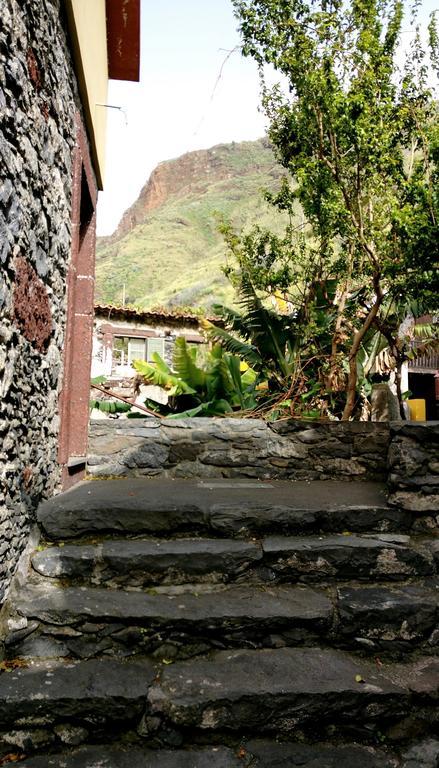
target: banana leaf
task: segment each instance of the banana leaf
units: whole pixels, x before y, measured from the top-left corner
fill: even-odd
[[[135,360],[133,363],[135,370],[144,377],[145,382],[161,387],[173,395],[188,394],[195,394],[196,390],[183,380],[177,376],[164,370],[164,366],[159,367],[142,360]]]

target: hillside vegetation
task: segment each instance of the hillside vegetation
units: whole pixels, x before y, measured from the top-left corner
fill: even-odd
[[[283,171],[277,163],[266,139],[256,141],[219,145],[207,150],[188,153],[177,159],[161,163],[154,171],[134,204],[124,215],[117,230],[111,237],[99,238],[97,246],[97,302],[121,303],[124,287],[126,302],[148,308],[158,305],[169,306],[208,306],[218,301],[232,302],[233,291],[220,269],[226,263],[226,248],[222,237],[217,230],[217,214],[225,216],[239,229],[249,229],[256,223],[269,226],[275,230],[281,225],[280,216],[263,200],[262,189],[277,190]]]

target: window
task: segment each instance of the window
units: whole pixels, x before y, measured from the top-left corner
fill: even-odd
[[[147,359],[149,362],[153,362],[153,354],[158,353],[163,359],[164,353],[164,338],[149,338],[147,341]]]
[[[119,337],[114,337],[113,342],[113,373],[116,366],[131,366],[134,360],[146,360],[152,363],[152,356],[156,351],[162,358],[164,355],[164,338],[158,338]]]
[[[133,338],[129,338],[128,343],[128,364],[131,365],[134,360],[144,360],[146,348],[145,339]]]
[[[112,352],[113,370],[115,366],[122,366],[126,364],[128,356],[128,339],[121,337],[115,337],[113,340],[113,348]]]

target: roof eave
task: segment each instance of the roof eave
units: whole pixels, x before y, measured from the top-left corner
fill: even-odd
[[[106,0],[107,32],[108,60],[109,78],[113,79],[138,82],[140,75],[140,0]]]

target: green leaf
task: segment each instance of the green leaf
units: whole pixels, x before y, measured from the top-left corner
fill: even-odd
[[[173,363],[174,369],[179,378],[185,382],[193,391],[204,387],[206,383],[206,373],[200,368],[198,368],[188,347],[186,341],[183,337],[177,337],[174,348],[173,357]]]
[[[155,365],[158,369],[164,373],[171,374],[171,370],[165,361],[163,360],[158,352],[153,352],[152,357],[152,359]]]
[[[155,385],[169,391],[171,395],[192,394],[196,391],[191,386],[177,376],[164,370],[164,366],[159,367],[145,361],[138,360],[133,362],[134,369],[144,378],[145,383]]]

